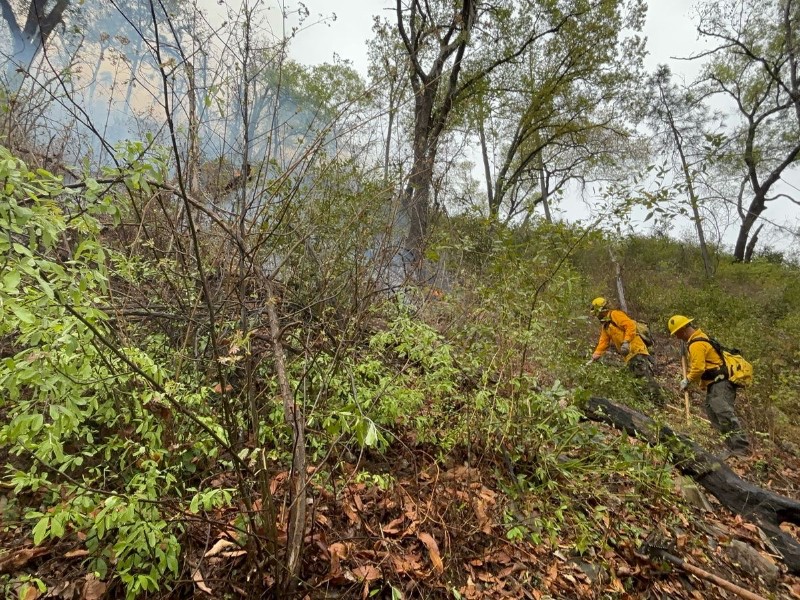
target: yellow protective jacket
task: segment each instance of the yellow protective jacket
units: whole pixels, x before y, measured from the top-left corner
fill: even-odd
[[[625,358],[626,363],[636,355],[649,355],[645,343],[637,333],[636,324],[626,313],[620,310],[610,310],[604,319],[598,343],[593,354],[604,354],[612,342],[618,351],[623,343],[627,341],[630,345],[630,351]]]
[[[715,380],[701,378],[706,371],[718,369],[723,364],[723,360],[713,347],[707,340],[708,336],[698,328],[690,337],[687,342],[688,354],[688,368],[687,379],[691,382],[698,383],[703,390]],[[705,338],[692,343],[691,342],[698,338]]]

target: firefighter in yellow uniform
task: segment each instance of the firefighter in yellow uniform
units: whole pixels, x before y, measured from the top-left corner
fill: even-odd
[[[723,359],[708,340],[708,336],[701,330],[690,325],[694,319],[679,315],[674,315],[668,321],[669,333],[687,344],[688,362],[688,372],[680,384],[681,391],[686,390],[693,382],[706,391],[705,408],[712,425],[724,435],[726,443],[732,454],[745,455],[749,453],[749,442],[735,413],[736,386],[729,381],[723,363]]]
[[[646,382],[646,394],[650,400],[659,406],[665,406],[665,400],[662,391],[653,374],[653,367],[647,347],[637,332],[636,322],[627,315],[624,311],[611,308],[605,298],[599,297],[593,300],[591,304],[591,310],[600,322],[602,326],[598,343],[588,364],[599,360],[612,344],[623,357],[628,367],[633,374]]]

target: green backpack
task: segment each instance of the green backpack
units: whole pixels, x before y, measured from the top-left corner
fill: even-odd
[[[649,353],[653,353],[654,341],[648,323],[632,319],[636,325],[636,333],[642,339]],[[609,321],[618,329],[623,329],[612,319]]]
[[[652,352],[654,345],[654,340],[651,333],[648,323],[639,321],[635,321],[637,330],[637,333],[644,343],[648,350],[648,351]]]
[[[705,341],[710,344],[722,359],[723,363],[720,368],[707,371],[703,374],[703,379],[715,379],[720,373],[733,384],[738,387],[744,388],[750,386],[753,382],[753,365],[743,357],[739,349],[725,347],[716,340],[712,338],[697,338],[690,341],[688,345],[700,341]]]

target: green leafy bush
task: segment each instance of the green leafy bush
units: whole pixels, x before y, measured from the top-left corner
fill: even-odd
[[[119,212],[112,197],[98,194],[100,187],[88,179],[82,190],[64,188],[58,178],[43,170],[32,171],[0,147],[0,181],[4,181],[0,203],[0,260],[4,265],[0,295],[0,338],[4,349],[0,369],[0,385],[6,391],[0,403],[5,423],[0,429],[0,442],[10,453],[4,476],[17,494],[32,493],[39,497],[41,509],[25,511],[35,545],[51,539],[80,537],[89,553],[89,568],[103,578],[118,578],[129,597],[158,590],[166,579],[179,576],[181,524],[173,511],[188,491],[186,467],[193,455],[207,454],[211,446],[205,432],[193,425],[191,443],[179,449],[168,445],[164,429],[189,426],[167,408],[165,393],[174,405],[203,414],[207,394],[171,380],[171,372],[138,347],[125,345],[116,335],[108,315],[108,254],[99,236],[102,219],[113,219]],[[221,494],[214,502],[225,503],[231,496]]]

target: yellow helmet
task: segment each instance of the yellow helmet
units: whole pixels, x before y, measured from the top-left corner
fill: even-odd
[[[668,327],[670,335],[674,335],[678,331],[693,321],[695,319],[680,315],[673,315],[668,321]]]
[[[596,314],[608,309],[608,301],[603,297],[598,297],[593,299],[591,303],[591,311]]]

